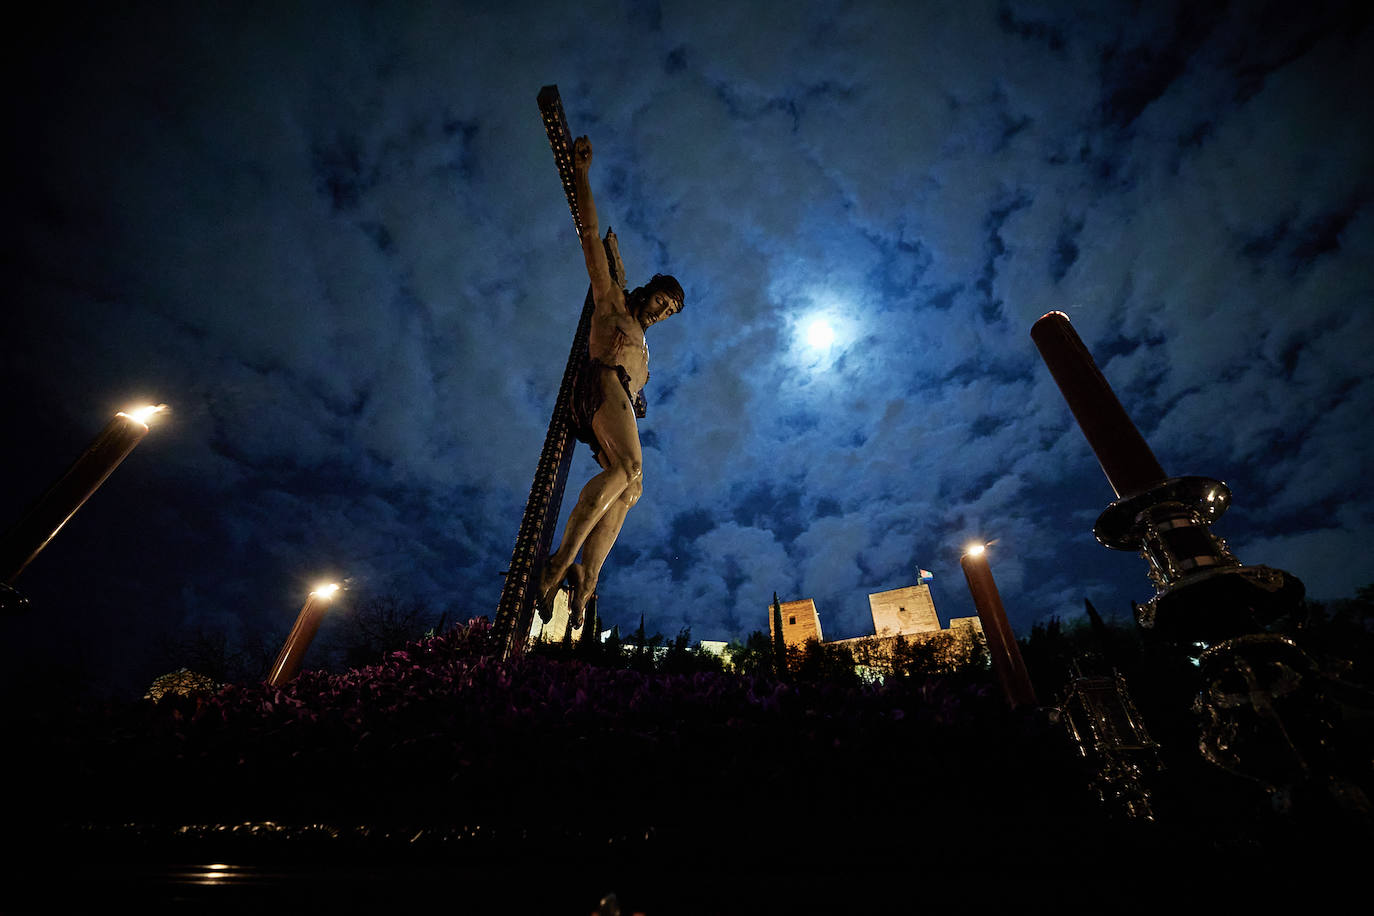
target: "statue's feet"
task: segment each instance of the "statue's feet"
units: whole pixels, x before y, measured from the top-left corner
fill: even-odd
[[[575,629],[583,626],[585,607],[593,596],[595,589],[595,583],[588,582],[585,570],[580,564],[574,564],[569,570],[567,578],[571,589],[569,611],[569,626]]]
[[[552,620],[554,601],[558,590],[562,583],[558,580],[550,581],[551,569],[551,557],[544,562],[537,581],[537,590],[535,598],[535,604],[536,610],[543,624],[547,625]]]
[[[535,609],[543,625],[548,625],[552,619],[552,603],[541,594],[535,596]]]

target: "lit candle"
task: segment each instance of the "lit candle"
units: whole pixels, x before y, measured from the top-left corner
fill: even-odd
[[[106,426],[62,477],[58,479],[6,535],[0,549],[0,579],[10,585],[133,449],[149,430],[148,423],[152,416],[165,409],[166,405],[156,405],[118,413]]]
[[[298,615],[292,630],[271,669],[266,682],[271,686],[278,686],[291,680],[299,671],[303,657],[317,633],[328,605],[341,588],[336,582],[319,587],[311,592]]]
[[[1011,629],[989,566],[984,545],[971,545],[962,558],[961,562],[977,612],[983,627],[994,671],[1001,685],[1008,704],[1013,708],[1024,705],[1037,706],[1037,700],[1017,642]]]

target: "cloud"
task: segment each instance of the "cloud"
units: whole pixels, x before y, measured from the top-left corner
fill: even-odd
[[[1374,533],[1369,527],[1349,527],[1344,526],[1305,531],[1296,534],[1236,541],[1231,546],[1246,565],[1269,565],[1294,573],[1304,582],[1309,599],[1328,600],[1352,597],[1357,589],[1370,583],[1367,569],[1352,565],[1348,559],[1351,538],[1360,539]]]

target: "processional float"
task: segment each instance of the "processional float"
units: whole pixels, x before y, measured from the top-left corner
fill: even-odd
[[[1199,746],[1206,760],[1264,787],[1280,811],[1291,805],[1296,793],[1316,807],[1334,804],[1343,812],[1370,824],[1371,804],[1350,769],[1332,724],[1342,716],[1333,699],[1335,679],[1274,624],[1297,608],[1305,594],[1303,584],[1289,572],[1265,566],[1245,566],[1209,528],[1228,508],[1232,494],[1224,482],[1204,476],[1169,477],[1135,426],[1064,313],[1054,311],[1035,321],[1030,334],[1116,495],[1092,528],[1097,541],[1110,549],[1137,552],[1146,561],[1156,594],[1135,609],[1138,626],[1195,659],[1199,676],[1194,709],[1199,721]],[[1092,719],[1085,705],[1079,721]]]

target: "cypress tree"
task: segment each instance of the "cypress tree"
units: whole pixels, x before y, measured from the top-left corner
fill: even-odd
[[[579,643],[579,648],[584,656],[594,656],[600,647],[599,634],[599,627],[600,623],[597,607],[597,599],[594,594],[588,601],[584,609],[584,622],[582,634]]]
[[[781,608],[776,591],[773,596],[772,610],[773,614],[773,642],[775,671],[780,679],[786,679],[788,671],[787,662],[787,649],[783,634]]]
[[[564,632],[560,643],[560,647],[564,656],[570,654],[572,649],[572,636],[573,628],[571,624],[571,618],[565,624]]]

